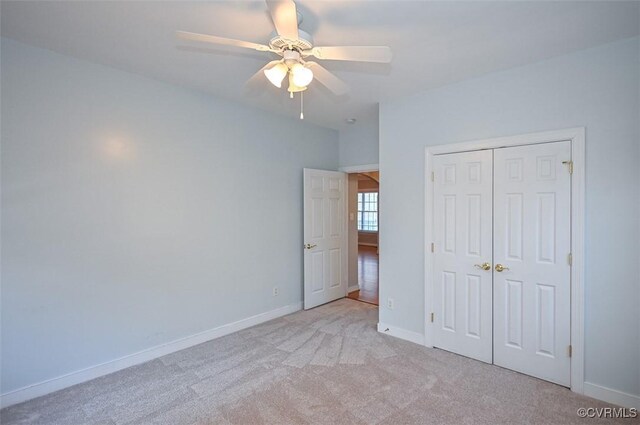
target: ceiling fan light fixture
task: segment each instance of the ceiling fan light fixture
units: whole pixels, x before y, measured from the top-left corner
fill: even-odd
[[[291,72],[293,81],[296,86],[301,87],[306,87],[310,84],[313,79],[313,72],[308,68],[299,63],[292,65]]]
[[[281,62],[269,69],[264,70],[264,73],[268,80],[276,87],[281,88],[282,86],[282,82],[287,74],[289,68],[285,64]]]
[[[279,59],[270,61],[251,77],[247,84],[252,86],[254,82],[264,82],[262,74],[277,88],[281,88],[285,77],[288,77],[288,90],[292,99],[296,93],[301,93],[301,120],[304,116],[302,109],[303,93],[314,79],[338,97],[348,93],[348,86],[336,76],[316,62],[306,60],[311,56],[323,60],[348,61],[382,63],[391,63],[392,51],[388,46],[315,46],[312,36],[299,28],[303,16],[298,11],[294,0],[265,0],[275,28],[275,33],[267,44],[263,44],[217,36],[183,31],[177,31],[176,35],[183,40],[242,48],[279,55]]]
[[[290,93],[294,93],[301,92],[307,90],[307,86],[300,86],[295,83],[294,74],[290,72],[289,75],[289,85],[288,90]]]

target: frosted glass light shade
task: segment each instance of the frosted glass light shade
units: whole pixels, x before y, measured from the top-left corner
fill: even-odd
[[[293,81],[296,86],[300,87],[304,87],[308,86],[313,79],[313,72],[309,69],[305,67],[301,64],[295,64],[291,69],[291,73],[293,76]]]
[[[298,86],[294,81],[294,77],[293,73],[289,73],[289,84],[288,91],[292,93],[300,92],[305,90],[308,88],[305,86]]]
[[[289,68],[283,63],[279,63],[269,69],[264,70],[264,73],[268,80],[276,87],[281,88],[283,80],[287,74]]]

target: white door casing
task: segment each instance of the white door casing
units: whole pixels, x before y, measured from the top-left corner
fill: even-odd
[[[434,271],[433,275],[434,289],[433,297],[434,301],[434,346],[486,362],[492,363],[492,218],[492,150],[441,155],[435,156],[433,160],[434,184]]]
[[[303,244],[304,254],[304,309],[309,309],[345,296],[347,283],[347,240],[345,215],[346,211],[346,174],[341,172],[310,169],[304,169],[303,177],[304,191],[304,228],[303,232],[304,238]]]
[[[571,362],[569,358],[571,306],[571,271],[568,257],[571,250],[571,180],[567,164],[562,164],[571,160],[571,141],[560,142],[498,149],[494,149],[494,364],[566,386],[570,385]],[[499,273],[499,265],[509,268]]]
[[[571,342],[570,375],[570,386],[572,391],[582,394],[586,392],[584,362],[584,313],[585,293],[584,289],[585,239],[585,150],[586,132],[584,127],[571,128],[477,140],[443,144],[425,147],[425,305],[425,345],[429,347],[434,346],[435,323],[430,320],[436,301],[433,294],[435,289],[434,274],[434,254],[428,247],[434,241],[436,230],[434,224],[435,219],[433,210],[434,198],[434,187],[432,183],[433,159],[439,155],[509,147],[528,146],[565,141],[570,141],[572,172],[570,176],[570,220],[571,224],[570,307],[571,312],[570,329]]]
[[[571,181],[568,164],[571,160],[571,141],[437,155],[432,158],[433,184],[433,240],[435,244],[433,256],[433,346],[518,371],[566,386],[571,385],[571,270],[568,256],[571,251]],[[491,270],[483,270],[489,263],[493,266]]]

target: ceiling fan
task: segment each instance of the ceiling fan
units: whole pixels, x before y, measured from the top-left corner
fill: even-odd
[[[384,46],[346,46],[314,47],[311,35],[298,28],[301,18],[297,11],[295,3],[291,0],[265,0],[276,30],[276,35],[269,41],[267,45],[210,35],[181,31],[177,31],[177,35],[180,39],[252,49],[262,52],[270,52],[278,55],[282,58],[268,63],[255,74],[249,81],[265,76],[274,86],[281,88],[283,80],[288,76],[288,90],[292,98],[294,93],[305,91],[314,78],[338,96],[346,94],[349,89],[345,83],[318,63],[305,60],[311,56],[323,60],[331,60],[388,63],[391,61],[391,48]]]

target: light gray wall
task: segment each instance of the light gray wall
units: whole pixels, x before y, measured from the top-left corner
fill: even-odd
[[[378,153],[379,129],[378,122],[378,111],[376,106],[374,111],[358,119],[356,123],[352,125],[347,125],[339,131],[340,152],[339,157],[340,167],[362,165],[377,164],[379,156]]]
[[[639,38],[634,38],[531,65],[485,76],[380,105],[380,145],[381,201],[380,252],[380,292],[381,306],[389,296],[395,299],[395,310],[380,309],[380,322],[423,334],[425,317],[424,304],[424,146],[582,126],[586,126],[586,330],[585,341],[586,381],[640,396],[640,208],[640,114],[639,103],[640,89]]]
[[[338,133],[201,94],[3,39],[1,53],[2,113],[2,305],[2,393],[94,365],[302,300],[302,167],[338,169]],[[272,297],[272,288],[277,285],[281,295]]]

